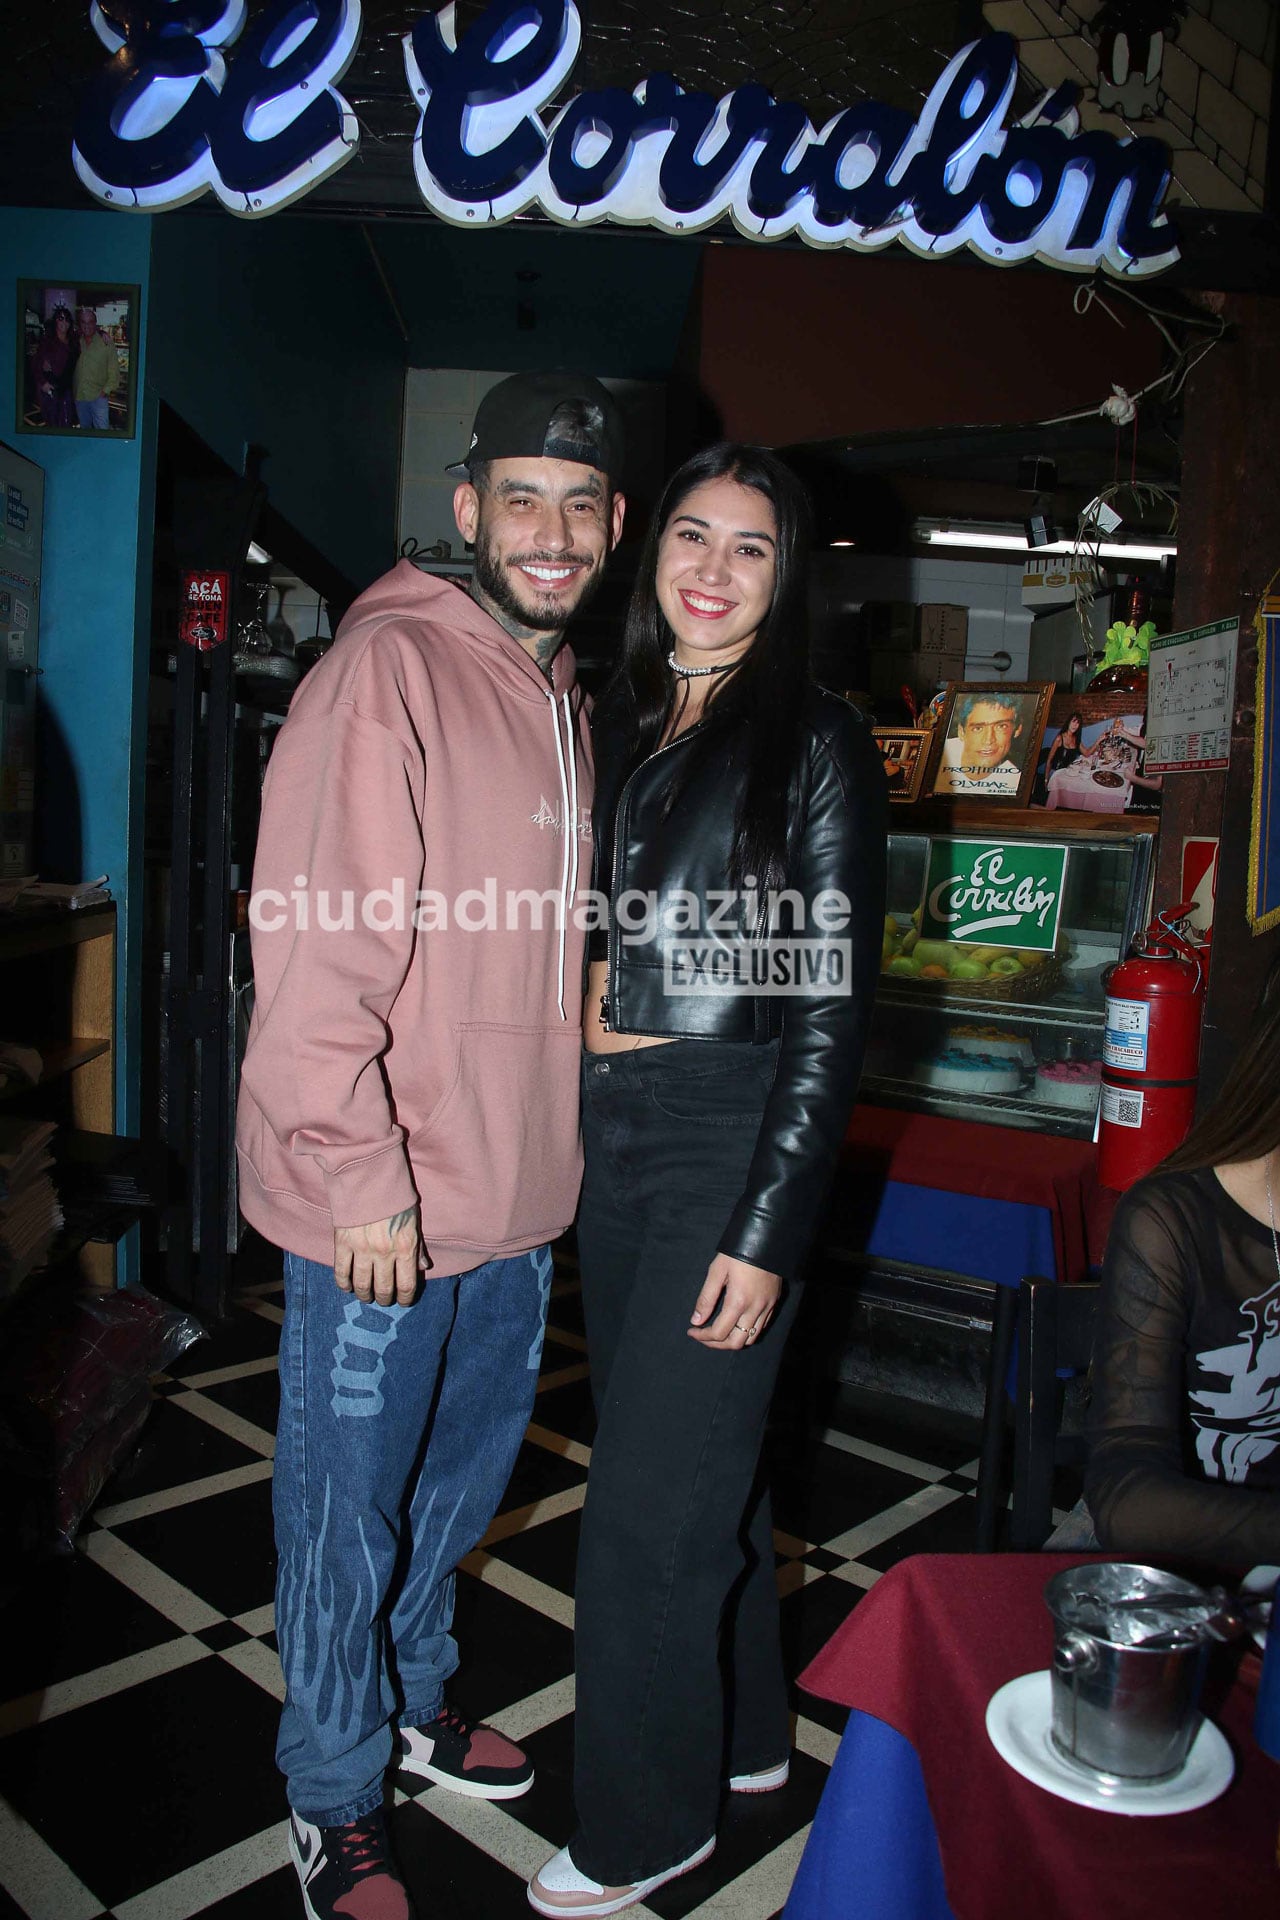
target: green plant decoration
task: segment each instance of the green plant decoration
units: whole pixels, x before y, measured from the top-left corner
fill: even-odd
[[[1106,630],[1106,647],[1096,673],[1118,666],[1148,668],[1151,641],[1156,637],[1157,630],[1153,622],[1147,621],[1137,628],[1124,621],[1117,621]]]

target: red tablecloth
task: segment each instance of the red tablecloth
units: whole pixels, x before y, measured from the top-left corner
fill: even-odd
[[[1280,1916],[1280,1874],[1275,1861],[1280,1818],[1280,1766],[1262,1754],[1250,1732],[1260,1661],[1255,1651],[1219,1650],[1203,1705],[1232,1743],[1238,1768],[1233,1782],[1216,1802],[1195,1812],[1161,1818],[1121,1816],[1075,1806],[1026,1781],[998,1756],[985,1731],[985,1706],[999,1686],[1021,1674],[1050,1666],[1052,1627],[1041,1595],[1048,1578],[1061,1569],[1099,1556],[1041,1555],[920,1555],[900,1563],[879,1580],[799,1679],[803,1688],[875,1716],[905,1735],[918,1752],[939,1842],[949,1901],[958,1920],[1004,1920],[1027,1911],[1040,1920],[1261,1920]]]
[[[1059,1277],[1080,1282],[1101,1262],[1117,1195],[1098,1185],[1096,1149],[1091,1142],[861,1104],[855,1110],[844,1144],[844,1157],[880,1179],[1043,1207],[1051,1213]]]

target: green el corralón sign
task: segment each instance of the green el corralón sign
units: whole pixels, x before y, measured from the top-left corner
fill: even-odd
[[[1068,860],[1068,846],[1028,842],[998,843],[938,838],[930,843],[920,929],[924,938],[1033,951],[1053,952],[1057,939]]]

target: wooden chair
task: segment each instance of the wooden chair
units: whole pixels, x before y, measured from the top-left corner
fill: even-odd
[[[1088,1369],[1100,1289],[1096,1283],[1064,1286],[1042,1277],[1024,1278],[1018,1289],[999,1288],[993,1318],[977,1494],[976,1545],[979,1551],[995,1550],[1004,1493],[1003,1470],[1008,1376],[1016,1342],[1012,1508],[1008,1544],[1013,1552],[1039,1549],[1052,1530],[1054,1473],[1062,1465],[1083,1465],[1087,1453],[1083,1433],[1061,1431],[1064,1392],[1062,1374]]]

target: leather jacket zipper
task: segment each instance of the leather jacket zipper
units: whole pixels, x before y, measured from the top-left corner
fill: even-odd
[[[619,892],[623,816],[629,790],[641,772],[651,764],[653,760],[689,739],[707,723],[700,719],[693,726],[646,757],[629,777],[622,790],[615,813],[611,905],[615,913]],[[610,1024],[611,1002],[615,1004],[619,996],[619,943],[611,941],[608,974],[608,991],[601,1010],[603,1023],[607,1031],[612,1031]]]

